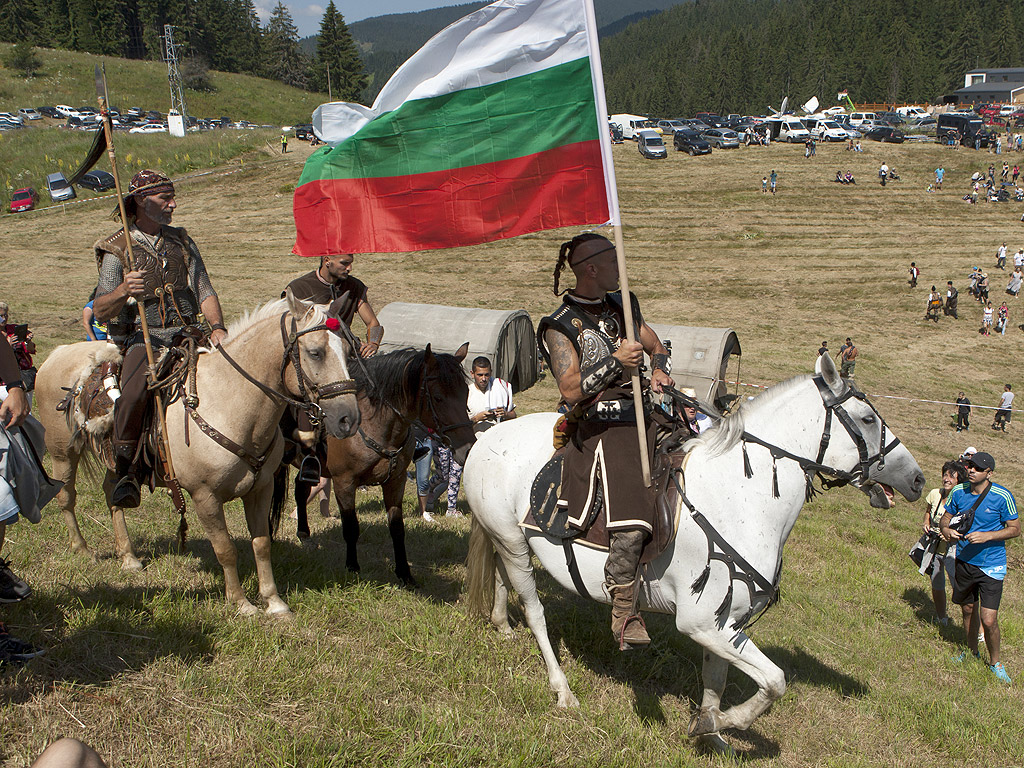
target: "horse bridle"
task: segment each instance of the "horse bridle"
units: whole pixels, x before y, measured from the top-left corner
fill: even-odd
[[[323,412],[319,405],[321,401],[356,392],[355,381],[351,379],[343,379],[323,385],[316,384],[305,373],[302,367],[300,349],[297,342],[302,335],[324,330],[329,331],[336,330],[327,324],[319,324],[299,331],[294,316],[292,316],[290,333],[286,328],[286,318],[290,313],[282,313],[280,321],[284,349],[281,366],[282,381],[289,363],[295,368],[301,400],[280,393],[257,380],[232,358],[222,344],[215,348],[239,374],[273,400],[290,405],[308,412],[311,424],[318,428],[322,422]],[[198,412],[198,398],[186,397],[184,401],[184,409],[201,431],[227,450],[246,462],[254,473],[259,473],[269,453],[255,456],[207,422]],[[185,441],[188,445],[188,422],[186,418],[185,427]]]

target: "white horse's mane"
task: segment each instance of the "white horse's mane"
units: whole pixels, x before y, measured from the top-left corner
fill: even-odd
[[[748,413],[768,405],[806,380],[807,375],[800,375],[773,386],[754,399],[743,402],[737,410],[722,419],[708,431],[684,443],[684,449],[687,453],[699,444],[706,447],[710,459],[726,453],[738,444],[745,429],[745,420]]]
[[[227,329],[229,338],[236,338],[257,323],[269,317],[276,317],[289,310],[287,299],[279,298],[268,302],[254,309],[244,312],[242,316],[230,324]],[[327,319],[326,306],[312,304],[309,308],[304,317],[299,320],[299,330],[322,323]]]

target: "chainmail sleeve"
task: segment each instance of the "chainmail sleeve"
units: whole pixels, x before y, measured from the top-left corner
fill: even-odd
[[[190,256],[189,263],[189,282],[192,288],[199,306],[209,297],[217,295],[213,287],[198,248],[192,239],[188,237],[187,244]]]
[[[99,271],[99,275],[96,293],[96,299],[111,292],[121,285],[124,279],[124,274],[122,264],[117,256],[107,251],[103,256]]]

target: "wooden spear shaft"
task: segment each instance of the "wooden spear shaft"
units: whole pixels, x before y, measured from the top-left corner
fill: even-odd
[[[113,131],[109,113],[105,70],[96,65],[97,94],[107,146],[107,152],[114,180],[120,216],[124,228],[126,247],[125,253],[121,258],[122,267],[125,272],[134,271],[135,264],[132,240],[129,230],[129,224],[122,189],[119,178],[113,139]],[[159,391],[153,390],[161,441],[164,449],[164,458],[169,480],[175,479],[162,402]],[[155,361],[147,318],[141,304],[137,304],[139,316],[148,363],[147,378],[153,384]]]
[[[632,385],[634,407],[636,415],[641,466],[644,484],[649,487],[651,483],[651,475],[643,403],[643,395],[638,367],[629,368]],[[624,314],[626,338],[631,342],[637,341],[635,330],[624,251],[624,247],[621,226],[616,224],[613,229],[621,292],[623,297],[622,305]]]

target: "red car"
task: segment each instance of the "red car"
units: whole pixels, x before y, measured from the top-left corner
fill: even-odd
[[[38,196],[36,192],[33,188],[22,188],[13,193],[10,203],[10,211],[13,213],[32,210],[38,201]]]

